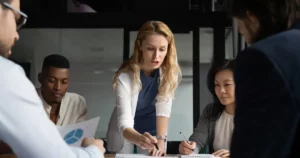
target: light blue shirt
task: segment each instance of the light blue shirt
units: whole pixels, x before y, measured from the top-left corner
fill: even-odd
[[[96,146],[90,146],[86,148],[69,147],[62,138],[55,125],[51,122],[46,113],[42,103],[33,85],[25,75],[24,70],[16,64],[0,56],[0,140],[2,140],[11,147],[18,158],[103,158],[103,155]]]

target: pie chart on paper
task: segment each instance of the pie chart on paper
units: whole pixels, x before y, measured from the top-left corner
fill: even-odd
[[[64,137],[65,142],[70,145],[71,144],[73,144],[77,142],[82,138],[83,134],[83,130],[79,128],[77,129],[75,129],[66,134]]]

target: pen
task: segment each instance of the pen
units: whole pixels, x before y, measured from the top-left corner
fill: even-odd
[[[159,150],[158,145],[157,147],[157,143],[154,144],[157,150]]]
[[[189,143],[189,140],[188,142],[185,136],[184,136],[182,132],[179,133],[183,136],[183,137],[185,141]],[[194,151],[194,149],[191,150]]]

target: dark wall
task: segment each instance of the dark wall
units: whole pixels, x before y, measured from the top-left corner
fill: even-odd
[[[20,4],[21,6],[21,10],[26,13],[28,14],[41,13],[51,13],[55,14],[59,13],[66,12],[67,5],[66,0],[22,0]]]
[[[189,0],[103,0],[76,0],[82,3],[84,3],[90,6],[95,10],[98,12],[107,12],[111,11],[115,12],[124,11],[143,11],[147,10],[151,11],[164,10],[170,10],[187,11],[189,7]]]

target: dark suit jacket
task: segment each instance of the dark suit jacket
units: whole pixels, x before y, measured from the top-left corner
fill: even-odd
[[[254,44],[250,47],[239,53],[237,59],[237,67],[235,72],[236,92],[236,102],[235,125],[231,147],[231,158],[279,158],[300,157],[300,146],[296,147],[299,143],[300,127],[299,129],[300,117],[300,20],[293,29],[275,35],[260,41]]]

